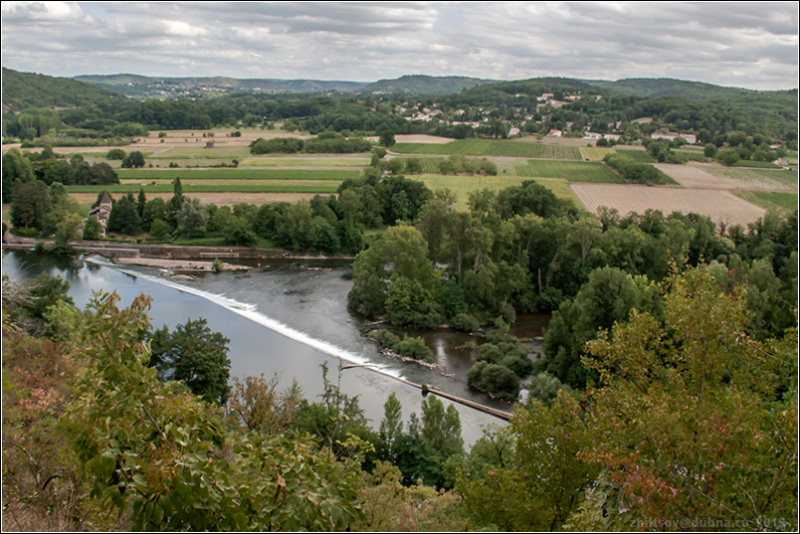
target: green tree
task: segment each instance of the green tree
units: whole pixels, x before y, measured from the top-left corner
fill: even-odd
[[[13,189],[11,205],[11,220],[14,227],[19,228],[33,228],[39,230],[41,229],[45,218],[50,209],[50,197],[47,185],[39,179],[25,182],[19,181],[15,182]]]
[[[12,202],[14,185],[17,180],[24,183],[34,181],[34,176],[33,169],[29,158],[21,155],[19,151],[15,149],[11,149],[2,156],[2,203],[8,203]]]
[[[716,160],[724,165],[730,166],[733,165],[741,159],[739,154],[736,150],[732,149],[728,149],[719,152],[715,158]]]
[[[162,240],[166,240],[170,237],[172,230],[171,226],[164,220],[159,218],[153,221],[150,227],[150,238],[158,241]]]
[[[633,277],[616,268],[606,267],[592,272],[587,283],[583,285],[574,300],[564,302],[554,314],[545,334],[545,351],[547,355],[545,370],[566,384],[577,389],[583,389],[591,375],[581,363],[581,356],[585,343],[595,337],[599,329],[609,329],[617,322],[626,322],[632,308],[658,314],[660,309],[660,302],[657,287],[643,277]]]
[[[90,216],[84,221],[83,230],[83,240],[97,240],[101,238],[103,231],[102,224],[95,218]]]
[[[189,198],[184,201],[177,215],[177,228],[179,233],[190,238],[201,237],[205,235],[208,218],[208,214],[197,198]]]
[[[140,188],[137,199],[137,211],[141,219],[144,220],[144,213],[147,201],[146,198],[145,193],[143,188]]]
[[[244,217],[239,217],[233,216],[224,229],[225,243],[230,245],[253,246],[256,244],[258,238],[251,225]]]
[[[137,206],[132,194],[129,193],[115,202],[109,216],[107,229],[111,232],[119,232],[128,235],[135,235],[142,232],[142,222],[138,212]]]
[[[45,313],[50,307],[62,302],[70,305],[74,304],[72,298],[68,296],[70,285],[68,281],[56,276],[53,276],[46,273],[41,273],[35,277],[29,286],[28,291],[30,298],[23,303],[22,309],[25,316],[37,319],[42,319]]]
[[[153,223],[159,219],[164,220],[166,211],[166,203],[163,198],[157,197],[146,202],[146,203],[142,212],[142,224],[145,231],[150,231]]]
[[[353,287],[348,295],[348,307],[369,315],[382,314],[385,310],[390,279],[399,284],[397,294],[396,310],[400,313],[399,317],[410,320],[415,313],[427,315],[431,310],[430,305],[439,296],[440,276],[427,256],[427,245],[419,231],[409,226],[401,225],[389,228],[379,241],[356,257],[354,268]],[[419,288],[427,292],[432,298],[425,297],[421,300],[405,291],[398,290],[409,285],[418,284]],[[406,302],[405,296],[410,297],[411,301]]]
[[[230,390],[228,383],[230,367],[230,362],[227,356],[229,340],[217,332],[212,332],[205,319],[201,318],[176,327],[173,332],[169,332],[166,326],[154,333],[151,340],[151,365],[157,369],[162,380],[175,380],[184,382],[193,393],[201,397],[206,401],[224,405]]]
[[[663,324],[648,313],[632,313],[629,323],[613,326],[613,343],[606,332],[589,344],[585,364],[597,372],[603,388],[590,390],[591,408],[585,420],[593,442],[580,457],[608,472],[608,526],[626,527],[638,520],[664,521],[678,517],[702,517],[714,521],[739,521],[743,528],[760,528],[765,518],[784,517],[797,506],[793,496],[797,474],[797,328],[788,329],[783,339],[768,339],[762,344],[747,337],[746,287],[722,288],[707,267],[699,267],[671,277],[665,285]],[[623,499],[627,506],[624,516],[617,506]]]
[[[144,167],[144,155],[137,150],[135,150],[127,155],[122,161],[122,167],[127,169],[134,168]]]
[[[70,254],[75,251],[69,245],[70,241],[78,240],[81,236],[80,229],[82,221],[79,215],[73,213],[71,214],[66,214],[59,222],[56,227],[54,243],[56,253],[64,254]]]
[[[560,529],[582,501],[584,492],[593,482],[598,469],[581,461],[579,453],[591,438],[581,417],[579,403],[561,391],[552,406],[548,408],[537,402],[519,411],[510,424],[515,436],[512,460],[502,458],[485,466],[482,471],[474,470],[459,477],[456,489],[464,500],[465,509],[475,523],[488,528],[506,531],[555,531]]]
[[[380,424],[379,433],[380,441],[382,448],[382,458],[394,464],[397,458],[397,444],[403,432],[402,405],[393,391],[384,404],[384,416]]]
[[[391,130],[384,130],[379,133],[379,144],[384,147],[388,148],[393,147],[396,142],[394,134]]]
[[[176,177],[173,181],[173,195],[167,203],[165,207],[165,221],[169,223],[173,228],[177,228],[178,224],[178,215],[183,207],[184,199],[180,177]]]
[[[321,402],[310,403],[306,401],[300,402],[293,428],[306,432],[317,438],[323,446],[340,458],[351,458],[361,451],[353,450],[363,443],[365,437],[369,441],[375,440],[367,426],[367,420],[356,396],[348,395],[341,390],[341,368],[339,368],[336,383],[329,379],[327,363],[323,362],[322,366],[324,390],[320,395]]]
[[[145,163],[145,159],[143,155],[140,151],[134,151],[127,154],[122,161],[121,166],[124,168],[139,168],[144,167]]]
[[[106,154],[106,158],[110,160],[123,160],[126,156],[125,151],[119,148],[114,148],[109,150]]]

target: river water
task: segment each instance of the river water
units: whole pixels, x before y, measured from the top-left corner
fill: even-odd
[[[466,388],[465,374],[477,355],[475,350],[464,346],[470,341],[480,344],[483,338],[446,330],[421,332],[443,371],[434,371],[412,363],[404,363],[383,354],[362,334],[373,327],[346,309],[346,296],[351,286],[352,264],[347,262],[310,262],[283,260],[264,262],[249,273],[227,272],[197,276],[194,280],[177,282],[153,269],[111,266],[104,258],[92,257],[85,260],[66,260],[45,255],[14,251],[4,254],[1,270],[13,280],[25,280],[45,271],[70,281],[70,295],[78,307],[85,307],[94,291],[117,291],[121,298],[121,306],[128,306],[136,296],[143,293],[154,298],[149,316],[154,329],[167,325],[170,329],[191,319],[206,318],[209,328],[228,337],[232,376],[278,375],[284,388],[296,379],[308,399],[315,400],[323,388],[320,364],[327,362],[330,369],[329,378],[336,379],[338,365],[372,365],[376,370],[361,367],[343,370],[341,374],[341,389],[351,395],[357,395],[368,419],[376,429],[383,415],[383,405],[392,391],[401,400],[405,420],[414,412],[420,413],[421,392],[393,378],[432,385],[454,395],[507,411],[512,410],[508,404],[497,403]],[[469,446],[482,435],[484,429],[504,425],[504,421],[460,404],[454,404],[459,411],[465,444]],[[511,331],[517,335],[531,337],[538,336],[548,317],[543,315],[521,316]]]

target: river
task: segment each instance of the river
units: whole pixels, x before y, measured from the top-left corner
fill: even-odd
[[[209,327],[228,338],[232,376],[243,377],[253,375],[279,376],[284,388],[296,379],[309,400],[316,399],[323,387],[320,365],[326,361],[335,380],[337,365],[368,364],[380,369],[354,368],[341,371],[341,387],[344,392],[358,397],[368,419],[376,429],[383,415],[383,403],[393,391],[401,401],[405,420],[414,412],[420,413],[421,392],[393,378],[402,378],[418,384],[425,383],[457,396],[507,411],[511,409],[509,405],[495,402],[469,390],[464,377],[476,355],[473,349],[463,348],[467,340],[481,342],[482,338],[445,330],[421,332],[445,374],[410,363],[404,363],[383,354],[362,334],[371,327],[346,309],[346,296],[351,286],[352,264],[345,262],[311,262],[283,260],[264,262],[249,273],[224,272],[197,276],[194,280],[176,282],[153,269],[111,266],[101,257],[67,260],[45,255],[13,251],[4,254],[1,270],[13,280],[25,280],[45,271],[70,281],[70,295],[78,307],[85,307],[94,291],[117,291],[124,307],[142,292],[154,298],[150,318],[155,329],[165,325],[171,329],[191,319],[206,318]],[[505,425],[504,421],[460,404],[454,404],[459,411],[465,445],[470,446],[482,435],[484,428]],[[520,316],[512,331],[518,335],[538,336],[548,317],[543,315]]]

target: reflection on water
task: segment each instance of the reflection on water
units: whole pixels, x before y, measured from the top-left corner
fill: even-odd
[[[130,267],[121,270],[86,262],[18,252],[12,252],[3,257],[3,273],[14,279],[30,278],[43,271],[63,277],[71,283],[70,294],[78,307],[84,307],[94,291],[117,291],[122,299],[121,306],[127,306],[140,292],[153,296],[151,321],[155,329],[165,325],[171,328],[190,319],[207,318],[209,327],[230,339],[231,372],[235,376],[280,374],[284,387],[297,380],[309,399],[323,392],[320,365],[324,360],[334,370],[342,358],[348,362],[377,364],[386,373],[417,383],[426,383],[458,396],[510,411],[509,404],[493,402],[467,389],[465,375],[477,356],[477,350],[469,347],[486,341],[481,337],[440,329],[411,334],[423,335],[444,373],[433,371],[411,363],[403,363],[384,355],[362,334],[369,328],[364,320],[346,310],[346,296],[352,284],[352,266],[348,261],[308,262],[284,260],[253,261],[254,272],[203,274],[190,281],[174,282],[153,269]],[[368,417],[376,427],[383,414],[383,403],[393,390],[402,401],[405,419],[413,411],[420,412],[420,392],[388,377],[361,368],[344,371],[341,385],[349,394],[358,394]],[[505,424],[500,420],[461,405],[456,405],[461,416],[465,442],[471,445],[481,434],[481,426]],[[516,336],[539,337],[548,315],[522,315],[511,329]],[[537,341],[532,341],[531,352],[537,351]],[[252,328],[257,323],[267,328]]]

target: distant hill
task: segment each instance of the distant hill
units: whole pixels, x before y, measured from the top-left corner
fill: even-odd
[[[124,96],[69,78],[52,77],[40,74],[19,72],[2,67],[2,112],[13,112],[32,107],[45,108],[68,108],[89,105],[95,105],[106,111],[129,101]]]
[[[180,97],[195,93],[212,93],[240,91],[249,91],[275,93],[292,92],[304,93],[311,92],[351,92],[359,90],[367,84],[362,82],[309,80],[305,79],[293,80],[263,79],[239,79],[224,77],[151,77],[128,74],[118,74],[114,75],[88,75],[76,76],[75,79],[105,89],[129,96],[144,97]]]
[[[537,98],[544,93],[553,93],[556,98],[566,95],[578,93],[584,95],[605,93],[603,89],[575,79],[552,77],[544,77],[525,80],[487,83],[461,91],[457,94],[449,95],[448,100],[455,106],[473,106],[492,107],[500,105],[513,106],[525,105],[534,109],[537,105]]]
[[[363,87],[362,91],[373,93],[439,95],[457,93],[464,89],[495,82],[491,80],[467,77],[449,76],[440,77],[423,75],[406,75],[396,79],[381,80]]]
[[[758,91],[741,88],[726,87],[705,83],[665,78],[643,79],[626,79],[614,81],[587,81],[587,83],[615,92],[629,95],[647,97],[680,97],[688,100],[701,101],[723,105],[745,105],[755,104],[769,100],[776,100],[786,104],[795,104],[798,94],[796,89],[781,91]]]
[[[612,82],[595,81],[587,82],[612,92],[651,98],[678,98],[705,104],[711,104],[745,113],[771,123],[779,129],[784,128],[795,129],[798,118],[798,88],[782,91],[761,91],[719,86],[705,83],[663,78],[656,79],[625,79]]]
[[[214,92],[247,91],[272,92],[326,92],[331,91],[344,92],[393,93],[435,95],[456,93],[464,89],[491,82],[483,79],[453,76],[443,77],[420,75],[407,75],[396,79],[382,80],[373,83],[341,81],[255,79],[240,79],[221,77],[150,77],[127,74],[115,75],[82,75],[74,79],[129,96],[148,97],[180,97],[196,91]]]

